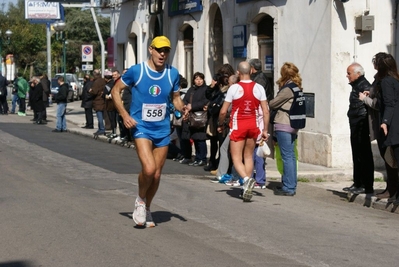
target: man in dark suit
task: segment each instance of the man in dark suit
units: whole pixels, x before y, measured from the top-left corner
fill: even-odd
[[[85,112],[86,124],[82,128],[92,129],[94,128],[93,123],[93,109],[92,111],[93,105],[93,96],[89,93],[89,89],[92,87],[93,81],[91,81],[90,76],[89,74],[86,74],[83,79],[84,80],[84,84],[82,92],[82,98],[81,107],[84,108]]]

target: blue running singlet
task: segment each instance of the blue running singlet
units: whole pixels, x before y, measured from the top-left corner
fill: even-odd
[[[140,135],[153,141],[157,139],[169,136],[170,132],[170,115],[169,106],[172,92],[179,92],[179,74],[176,68],[166,65],[163,71],[160,72],[152,70],[148,65],[146,61],[142,63],[135,65],[129,68],[125,74],[121,77],[121,81],[126,85],[132,87],[132,100],[130,110],[130,116],[137,122],[136,129],[132,129],[134,138],[140,138]]]

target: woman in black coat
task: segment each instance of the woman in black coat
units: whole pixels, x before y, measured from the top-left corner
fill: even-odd
[[[383,147],[391,147],[398,167],[399,165],[399,75],[395,59],[389,54],[384,53],[384,54],[379,53],[379,59],[374,63],[378,72],[375,77],[377,82],[377,90],[379,90],[381,94],[381,99],[380,110],[382,135],[386,137],[385,141],[383,143]],[[399,202],[399,197],[397,192],[396,194],[397,199],[396,202]],[[398,181],[396,180],[395,188],[397,189],[397,185]]]
[[[208,100],[205,96],[205,92],[207,88],[204,78],[204,73],[196,72],[193,76],[192,82],[193,86],[188,90],[183,100],[186,105],[191,105],[191,112],[202,111],[207,111]],[[193,166],[205,166],[207,162],[206,155],[207,157],[207,147],[206,142],[207,138],[206,131],[206,127],[197,128],[191,127],[189,129],[191,138],[194,142],[195,150],[195,160],[188,165]]]
[[[43,100],[43,87],[40,81],[39,77],[34,76],[29,82],[31,87],[29,96],[31,103],[31,107],[34,112],[34,119],[35,119],[34,123],[37,124],[45,124],[42,120],[43,111],[45,110],[45,104]]]

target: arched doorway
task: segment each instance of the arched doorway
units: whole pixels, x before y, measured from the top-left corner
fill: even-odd
[[[212,18],[213,13],[213,19],[214,20],[210,19],[209,35],[209,50],[210,54],[209,58],[210,60],[209,65],[211,72],[216,73],[219,68],[223,65],[223,21],[221,12],[219,7],[216,4],[211,6],[210,18]]]
[[[129,67],[135,64],[137,64],[137,37],[135,33],[130,33],[128,37],[128,41],[125,58],[126,60],[124,63],[124,68]]]
[[[274,42],[273,29],[274,21],[272,17],[266,14],[264,14],[257,24],[257,33],[258,39],[257,37],[258,47],[258,56],[262,63],[262,71],[264,71],[272,84],[274,79],[273,75],[274,71],[274,53],[273,48]]]
[[[153,38],[158,37],[156,36],[161,36],[162,34],[162,32],[160,22],[158,16],[155,17],[154,25]]]
[[[193,34],[193,28],[189,25],[187,25],[183,31],[184,49],[185,73],[182,75],[187,79],[189,88],[191,86],[191,82],[193,75],[193,63],[194,59],[193,54],[193,45],[194,41]]]

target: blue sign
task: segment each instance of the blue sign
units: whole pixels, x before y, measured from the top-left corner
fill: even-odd
[[[200,0],[172,0],[168,1],[168,12],[169,16],[173,16],[191,13],[201,11],[203,10],[202,1]]]
[[[233,57],[236,58],[246,58],[247,56],[247,42],[246,25],[238,25],[233,27]]]

